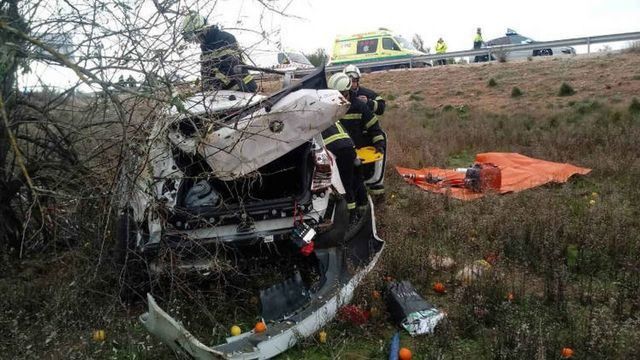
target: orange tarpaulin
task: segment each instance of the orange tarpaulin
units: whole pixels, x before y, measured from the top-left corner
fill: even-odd
[[[498,193],[517,192],[552,182],[561,183],[565,182],[572,176],[576,174],[587,175],[592,169],[579,167],[569,164],[546,161],[528,157],[517,153],[484,153],[476,155],[475,163],[490,163],[500,167],[502,180]],[[465,188],[449,186],[453,183],[462,183],[466,173],[448,169],[433,168],[413,169],[396,167],[397,171],[410,183],[418,186],[425,190],[432,192],[446,194],[452,197],[463,200],[472,200],[484,196],[484,193],[477,193]],[[435,178],[441,178],[445,180],[433,184],[420,179],[429,175]]]

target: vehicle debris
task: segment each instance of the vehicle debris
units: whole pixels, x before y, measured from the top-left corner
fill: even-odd
[[[370,198],[366,210],[357,224],[350,224],[344,190],[333,155],[324,147],[321,132],[343,116],[350,104],[337,91],[326,89],[326,79],[323,68],[269,97],[232,91],[198,94],[184,102],[186,111],[167,111],[156,123],[148,140],[149,155],[140,159],[143,166],[125,178],[132,179],[118,226],[119,244],[144,255],[153,271],[163,272],[165,264],[155,258],[161,250],[188,249],[175,255],[174,269],[207,273],[215,270],[208,259],[209,253],[202,250],[220,245],[247,254],[265,244],[299,250],[291,256],[320,275],[311,280],[303,278],[297,268],[281,268],[289,278],[260,290],[261,325],[247,332],[227,338],[227,343],[211,347],[205,345],[160,307],[152,294],[147,294],[148,311],[139,317],[147,330],[179,353],[195,359],[267,359],[286,351],[300,339],[315,334],[337,315],[338,309],[349,303],[359,282],[376,264],[385,244],[376,234],[374,206]]]
[[[388,286],[388,292],[387,301],[389,309],[393,319],[412,336],[432,333],[440,322],[445,318],[445,314],[434,306],[423,299],[409,281],[393,281]]]

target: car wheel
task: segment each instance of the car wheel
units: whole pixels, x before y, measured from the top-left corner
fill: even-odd
[[[533,51],[533,56],[552,56],[553,54],[553,53],[552,49],[537,49]]]
[[[114,262],[117,266],[119,289],[119,296],[122,301],[129,302],[133,302],[145,299],[146,293],[150,291],[150,286],[149,275],[146,262],[142,255],[136,250],[136,242],[139,229],[137,224],[133,217],[133,210],[128,206],[119,217],[116,223],[116,240],[114,248]]]

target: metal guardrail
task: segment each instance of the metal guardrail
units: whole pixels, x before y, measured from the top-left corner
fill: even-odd
[[[360,69],[368,69],[376,67],[381,67],[405,65],[409,67],[413,67],[420,64],[429,63],[434,60],[446,59],[460,57],[482,56],[487,54],[491,59],[491,54],[502,53],[518,50],[519,51],[541,49],[552,47],[586,45],[590,48],[590,44],[624,41],[636,40],[640,39],[640,32],[630,32],[626,33],[592,36],[540,42],[535,42],[530,44],[500,45],[474,50],[458,51],[441,54],[432,54],[402,59],[386,60],[356,63]],[[346,64],[344,65],[335,65],[326,67],[326,72],[333,72],[341,70]],[[299,76],[307,74],[314,70],[297,70],[294,75]]]

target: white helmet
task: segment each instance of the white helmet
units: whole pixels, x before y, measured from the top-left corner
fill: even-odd
[[[328,85],[329,88],[340,91],[345,91],[350,90],[351,86],[351,81],[350,77],[343,73],[336,73],[329,78]]]
[[[193,39],[195,35],[199,32],[203,30],[206,25],[206,20],[203,16],[198,13],[194,11],[190,11],[188,15],[183,18],[181,26],[182,28],[182,33],[185,39],[189,40]]]
[[[350,64],[351,65],[347,65],[343,70],[343,73],[348,75],[351,78],[355,79],[359,79],[361,74],[361,73],[358,67],[354,65]]]

